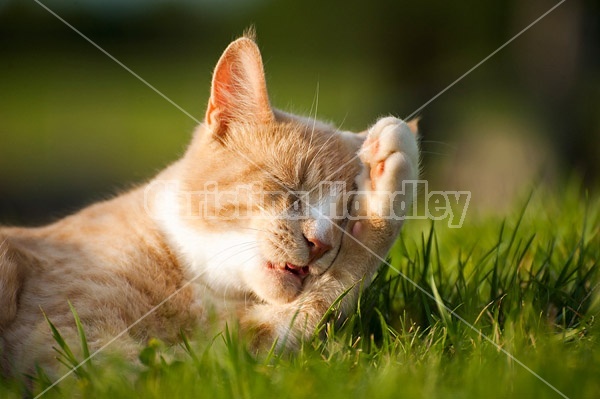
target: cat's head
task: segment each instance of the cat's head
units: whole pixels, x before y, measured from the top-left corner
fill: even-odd
[[[295,299],[310,279],[317,278],[332,265],[340,249],[345,221],[343,217],[349,199],[346,193],[352,189],[361,165],[355,155],[362,142],[362,137],[348,132],[341,132],[328,124],[274,110],[270,105],[260,53],[253,39],[245,37],[235,41],[225,50],[214,71],[210,98],[204,123],[197,129],[194,139],[181,163],[184,170],[178,201],[180,223],[184,224],[189,234],[185,245],[198,247],[197,253],[205,254],[206,269],[197,268],[204,276],[209,288],[227,296],[252,294],[270,303],[285,303]]]

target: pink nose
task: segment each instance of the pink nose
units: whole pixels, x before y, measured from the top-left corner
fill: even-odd
[[[319,240],[320,239],[309,237],[305,237],[308,243],[310,256],[309,264],[319,259],[328,251],[332,248],[332,246]]]

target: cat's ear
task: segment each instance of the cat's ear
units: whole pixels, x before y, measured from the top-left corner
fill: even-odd
[[[419,128],[418,126],[420,121],[420,117],[418,116],[406,122],[409,127],[411,131],[415,136],[419,136]]]
[[[206,113],[205,122],[215,135],[221,135],[225,134],[229,125],[236,122],[267,123],[275,118],[269,103],[261,55],[257,45],[251,38],[243,37],[231,43],[224,52],[217,64],[213,76],[211,91],[211,95]]]

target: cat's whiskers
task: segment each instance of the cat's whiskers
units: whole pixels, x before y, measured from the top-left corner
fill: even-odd
[[[249,241],[235,244],[228,247],[214,254],[209,259],[208,257],[207,261],[211,261],[217,258],[221,255],[228,252],[237,247],[254,246],[258,247],[258,243],[254,240],[255,241]],[[231,256],[221,261],[222,262],[231,258]]]
[[[327,143],[328,145],[329,141],[336,137],[334,134],[331,134],[328,138],[320,147],[316,153],[317,154],[314,154],[308,166],[307,165],[307,169],[310,169],[312,167],[313,163],[317,161],[318,159],[318,157],[325,148],[327,148]]]
[[[421,153],[442,156],[451,156],[457,152],[458,151],[458,147],[445,142],[432,140],[421,140],[420,143],[422,147],[429,144],[433,144],[439,146],[443,146],[452,151],[444,152],[421,150]]]
[[[429,140],[420,140],[419,143],[422,144],[426,144],[430,143],[433,144],[437,144],[445,146],[455,151],[458,150],[458,147],[449,143],[443,141]]]
[[[442,156],[452,156],[452,154],[450,153],[443,153],[431,151],[427,151],[421,150],[420,153],[422,154],[426,154]]]
[[[342,127],[346,120],[348,116],[348,113],[346,113],[344,117],[339,125],[340,126],[337,126],[335,133],[337,134],[341,132],[343,132]]]

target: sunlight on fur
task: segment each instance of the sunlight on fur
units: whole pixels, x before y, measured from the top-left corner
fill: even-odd
[[[177,343],[180,331],[191,332],[207,327],[209,321],[221,329],[224,322],[238,322],[252,350],[258,352],[276,343],[284,350],[293,350],[312,335],[320,319],[339,296],[351,288],[342,303],[342,312],[349,312],[355,305],[359,285],[367,285],[401,229],[402,220],[385,217],[393,212],[401,216],[413,197],[408,193],[390,202],[388,193],[400,190],[403,181],[417,179],[420,161],[415,128],[394,117],[383,118],[362,133],[343,132],[325,123],[270,108],[260,52],[250,34],[231,43],[216,65],[204,123],[198,126],[185,155],[145,184],[108,201],[97,203],[53,224],[35,228],[3,227],[0,231],[0,350],[3,374],[16,376],[33,371],[36,364],[54,373],[60,370],[52,349],[53,339],[42,310],[70,344],[77,342],[77,332],[68,301],[72,302],[83,324],[91,351],[99,348],[123,331],[128,331],[109,348],[132,358],[149,338],[156,337],[167,343]],[[235,191],[236,187],[258,183],[269,195],[268,201],[255,201],[251,189],[234,199],[235,204],[251,215],[257,211],[274,217],[227,218],[231,203],[201,200],[191,205],[185,194],[203,190],[209,182],[218,184],[219,189]],[[147,188],[160,181],[177,182],[157,195],[148,195]],[[344,188],[327,192],[328,199],[318,187],[322,181],[342,182]],[[344,211],[363,218],[333,218]],[[344,196],[344,190],[356,190],[358,195]],[[294,212],[301,212],[309,217],[294,218]],[[202,217],[204,210],[217,217]],[[286,194],[303,191],[303,196]]]

